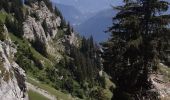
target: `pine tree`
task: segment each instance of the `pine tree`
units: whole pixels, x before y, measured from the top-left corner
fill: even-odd
[[[169,3],[167,1],[161,0],[124,0],[125,5],[121,6],[115,7],[119,12],[118,13],[113,19],[113,25],[109,30],[111,33],[111,39],[105,43],[102,44],[104,52],[103,56],[104,62],[104,67],[107,72],[113,77],[113,80],[116,84],[119,89],[119,90],[124,91],[130,93],[132,93],[141,89],[146,89],[150,88],[150,84],[148,81],[149,76],[151,72],[155,71],[159,68],[156,67],[158,62],[154,62],[158,59],[158,53],[157,46],[158,40],[162,34],[163,33],[167,30],[168,30],[167,26],[169,23],[170,16],[168,15],[163,15],[163,12],[167,12]]]
[[[71,29],[72,29],[70,25],[70,23],[68,23],[67,26],[66,35],[71,35],[72,31]]]
[[[1,35],[3,31],[4,33],[4,27],[3,29],[4,24],[0,19],[0,33]]]
[[[55,15],[58,16],[62,16],[62,15],[58,8],[55,6],[54,11]]]

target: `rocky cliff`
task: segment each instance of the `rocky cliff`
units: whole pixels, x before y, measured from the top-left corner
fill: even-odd
[[[57,17],[53,12],[51,12],[43,1],[39,2],[41,3],[35,2],[37,3],[32,3],[31,6],[26,6],[26,8],[28,11],[28,16],[27,14],[26,19],[23,23],[23,38],[29,39],[28,40],[32,43],[36,45],[36,47],[34,48],[38,49],[38,51],[43,51],[43,54],[46,54],[45,53],[52,56],[55,56],[56,60],[58,60],[58,61],[62,59],[62,57],[59,52],[61,51],[64,52],[65,48],[63,45],[63,42],[65,45],[65,42],[72,45],[78,46],[79,44],[78,38],[76,34],[73,32],[69,35],[65,35],[65,36],[59,39],[55,39],[59,33],[59,28],[61,23],[61,19],[58,15]],[[39,50],[40,48],[42,50]]]
[[[4,30],[4,32],[0,34],[5,36],[3,41],[0,41],[0,100],[26,100],[28,99],[27,90],[25,82],[25,79],[26,75],[24,70],[20,67],[18,65],[15,61],[14,58],[14,54],[17,52],[16,47],[12,42],[9,37],[8,32],[5,26],[3,26]]]
[[[19,7],[17,2],[13,1],[6,2],[10,9],[12,8],[11,5],[16,5],[16,9],[13,10],[16,12],[8,12],[4,9],[2,14],[5,14],[6,20],[2,18],[3,22],[3,31],[1,34],[1,25],[0,28],[0,54],[1,59],[0,68],[0,80],[0,100],[25,100],[29,98],[34,98],[34,95],[31,95],[32,91],[47,97],[48,98],[57,98],[64,100],[73,100],[71,99],[62,99],[71,97],[86,98],[88,99],[93,98],[98,98],[97,96],[93,96],[94,91],[105,92],[103,88],[100,84],[104,84],[98,80],[100,80],[98,73],[100,66],[99,64],[100,62],[98,58],[97,49],[98,49],[94,43],[92,38],[90,39],[81,38],[72,28],[68,23],[64,21],[60,12],[57,15],[52,7],[48,5],[49,0],[26,0],[30,3],[21,4]],[[36,89],[46,91],[44,92],[35,91]],[[25,83],[25,79],[27,81],[28,91]],[[33,88],[30,88],[28,84],[32,84]],[[93,85],[97,88],[93,89],[90,85]],[[58,91],[67,91],[63,93]],[[22,15],[18,17],[16,14]],[[18,12],[19,9],[22,12]],[[105,89],[110,92],[109,89]],[[39,89],[35,88],[34,87],[38,87]],[[111,95],[108,96],[111,98]],[[52,8],[53,10],[49,9]],[[6,26],[5,28],[4,23]],[[27,77],[27,80],[25,78]],[[67,95],[67,97],[64,96]]]
[[[27,9],[29,13],[26,17],[27,17],[25,21],[24,23],[23,21],[23,37],[27,39],[34,44],[40,45],[36,48],[39,49],[44,49],[40,51],[42,51],[52,55],[56,52],[54,46],[51,44],[56,35],[58,31],[58,27],[60,26],[61,21],[60,17],[55,16],[54,14],[50,12],[50,11],[46,6],[44,2],[43,1],[38,4],[38,2],[32,4],[30,8],[30,6],[26,6]],[[36,16],[31,16],[31,15],[35,15]],[[61,58],[59,55],[59,59]]]
[[[11,39],[11,35],[9,35],[13,33],[9,33],[7,28],[3,23],[0,27],[0,30],[4,30],[0,33],[0,100],[28,100],[27,88],[26,83],[26,74],[24,70],[22,68],[25,66],[21,64],[20,63],[20,67],[16,62],[17,58],[16,56],[18,48],[26,48],[22,46],[24,45],[18,44],[18,43],[16,39],[27,40],[29,41],[29,48],[35,49],[37,51],[32,51],[37,53],[40,57],[38,58],[35,57],[34,60],[30,60],[31,62],[37,66],[41,66],[36,64],[39,62],[46,63],[46,65],[41,64],[45,67],[50,67],[54,64],[48,64],[50,63],[43,60],[48,60],[47,58],[43,57],[48,55],[54,57],[56,63],[60,61],[63,57],[62,53],[64,53],[68,45],[74,45],[78,47],[79,45],[79,37],[73,32],[72,31],[70,35],[63,34],[67,29],[68,28],[63,29],[59,28],[61,23],[61,19],[58,15],[57,17],[53,12],[52,13],[43,1],[40,2],[35,2],[28,6],[29,5],[23,5],[26,10],[25,19],[22,23],[23,24],[22,39],[17,37],[13,40]],[[32,54],[33,57],[36,54]],[[25,60],[21,59],[19,59],[23,61]],[[18,51],[21,52],[25,52],[23,51]],[[60,36],[58,35],[62,35],[62,37]]]

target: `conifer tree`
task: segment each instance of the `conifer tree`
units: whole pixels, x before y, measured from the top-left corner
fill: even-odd
[[[56,15],[57,16],[62,16],[62,15],[58,8],[55,6],[54,11],[54,12]]]
[[[70,23],[68,23],[67,26],[66,35],[71,35],[72,31],[72,29],[70,25]]]
[[[163,0],[124,0],[125,5],[121,6],[115,7],[119,12],[117,14],[113,19],[113,25],[109,30],[110,33],[111,31],[111,38],[108,42],[102,43],[104,52],[103,56],[104,62],[104,67],[106,71],[107,72],[113,77],[113,81],[115,82],[120,91],[123,91],[129,93],[133,93],[137,91],[150,88],[150,84],[148,81],[149,76],[151,72],[158,70],[157,65],[158,55],[157,44],[160,37],[168,28],[167,25],[169,24],[170,20],[170,15],[166,15],[162,14],[167,11],[169,3],[167,1]]]
[[[4,24],[0,19],[0,33],[4,32],[4,27],[3,29]]]

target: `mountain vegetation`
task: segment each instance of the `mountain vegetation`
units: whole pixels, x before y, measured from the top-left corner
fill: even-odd
[[[170,39],[169,30],[170,16],[165,13],[169,8],[169,2],[165,0],[123,0],[124,4],[113,8],[119,12],[114,16],[112,25],[108,30],[110,37],[108,41],[101,43],[101,46],[94,42],[93,36],[86,38],[81,36],[75,32],[73,27],[67,22],[58,8],[52,4],[50,0],[1,0],[0,7],[0,78],[1,82],[0,89],[0,99],[5,100],[25,100],[44,99],[79,100],[162,100],[166,100],[165,97],[169,100],[169,89],[170,79],[169,75],[170,71],[169,65],[169,58],[168,54],[170,47]]]
[[[4,24],[7,28],[9,36],[12,41],[17,47],[17,51],[14,56],[15,57],[15,61],[21,68],[25,70],[27,77],[31,77],[38,81],[64,93],[68,93],[77,98],[82,99],[101,99],[103,100],[108,97],[102,96],[101,98],[100,94],[105,90],[110,91],[105,88],[105,79],[104,75],[100,76],[98,71],[101,71],[101,67],[100,50],[98,45],[93,41],[93,36],[87,39],[76,34],[70,24],[65,21],[61,13],[57,7],[53,7],[52,3],[48,0],[23,0],[6,0],[2,0],[0,6],[0,11],[1,9],[0,15],[6,15],[1,19],[0,26],[1,24],[0,31],[4,32],[3,28]],[[30,90],[28,91],[30,99],[34,96],[38,99],[39,94],[34,94],[34,91]],[[49,14],[45,17],[38,12],[42,12]],[[50,19],[54,22],[54,26],[53,25],[51,29]],[[30,37],[32,32],[35,36],[34,38]],[[60,22],[58,26],[56,28],[56,23]],[[5,40],[1,34],[2,41]],[[59,21],[55,23],[55,20]],[[27,34],[25,33],[30,32]],[[57,34],[54,36],[52,35]]]
[[[151,81],[149,80],[152,73],[157,73],[159,69],[158,65],[160,61],[164,58],[162,54],[164,53],[168,46],[169,36],[169,27],[168,27],[170,20],[170,16],[163,13],[168,10],[169,6],[168,2],[164,0],[124,0],[125,5],[114,7],[119,11],[115,17],[113,17],[113,24],[108,31],[111,32],[111,39],[106,42],[102,44],[104,52],[103,54],[104,64],[105,71],[111,76],[113,81],[117,87],[114,92],[115,96],[112,98],[115,100],[155,100],[159,99],[156,93],[153,92],[151,93],[147,91],[153,88]]]

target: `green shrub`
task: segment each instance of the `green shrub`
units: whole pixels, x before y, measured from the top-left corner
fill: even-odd
[[[50,100],[48,99],[42,95],[38,93],[31,90],[28,91],[29,100]]]
[[[36,13],[32,13],[29,15],[37,20],[35,21],[39,21],[40,19],[37,15]]]
[[[91,94],[90,92],[90,97],[93,98],[94,98],[98,100],[109,100],[107,98],[109,97],[106,97],[105,93],[104,95],[104,89],[100,87],[95,88],[97,89],[92,90]],[[126,99],[122,99],[120,100],[124,100]]]
[[[0,40],[3,41],[5,40],[5,35],[3,34],[4,30],[4,24],[0,19]]]

